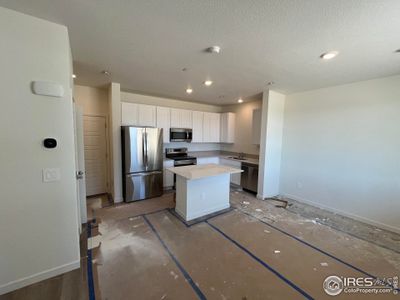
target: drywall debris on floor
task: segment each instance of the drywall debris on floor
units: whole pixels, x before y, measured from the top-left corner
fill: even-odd
[[[278,254],[282,251],[278,250],[274,250],[275,255],[276,254]]]
[[[249,205],[251,203],[247,201],[243,201],[242,204],[247,205]]]
[[[262,210],[258,208],[254,210],[258,211],[256,212],[262,212]]]
[[[263,231],[266,233],[270,233],[270,231],[266,230]]]
[[[173,271],[170,271],[171,276],[173,276],[175,280],[180,276],[178,275]]]
[[[101,235],[98,235],[88,238],[87,245],[88,246],[88,250],[89,250],[99,247],[101,243]]]
[[[328,265],[329,264],[325,262],[321,262],[320,265],[324,267],[327,267]]]

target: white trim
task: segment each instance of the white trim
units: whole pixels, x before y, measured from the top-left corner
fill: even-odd
[[[79,260],[66,264],[50,269],[41,272],[19,279],[12,281],[0,286],[0,295],[2,295],[23,287],[27,286],[52,277],[57,276],[70,271],[80,268],[80,260]]]
[[[121,196],[120,198],[113,198],[115,204],[116,203],[120,203],[124,202],[124,200]]]
[[[309,200],[294,195],[288,194],[280,194],[284,197],[291,199],[308,204],[320,208],[351,218],[371,225],[390,231],[400,234],[400,228],[367,218],[360,216],[359,215],[347,212],[337,209]]]

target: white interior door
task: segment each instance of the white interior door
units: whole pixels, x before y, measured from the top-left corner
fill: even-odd
[[[79,106],[74,106],[75,135],[75,150],[76,170],[77,188],[78,208],[78,212],[80,216],[80,223],[83,224],[87,222],[86,194],[85,175],[84,145],[84,141],[83,118],[82,110]],[[81,233],[81,226],[79,226],[80,231]]]
[[[86,192],[87,196],[93,195],[102,194],[107,192],[107,154],[106,131],[106,118],[103,116],[84,116],[84,151],[86,175]]]

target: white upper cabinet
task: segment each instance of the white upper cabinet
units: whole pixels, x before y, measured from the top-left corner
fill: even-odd
[[[220,142],[220,114],[218,113],[212,113],[204,112],[203,121],[203,142],[218,143]]]
[[[157,111],[156,118],[157,119],[156,123],[156,127],[158,128],[162,128],[163,130],[163,139],[164,143],[169,143],[170,141],[170,129],[171,125],[170,116],[170,108],[164,107],[157,107]]]
[[[235,141],[235,114],[230,112],[226,113],[222,113],[220,116],[221,120],[220,125],[220,142],[223,143],[234,143]]]
[[[203,142],[203,119],[204,113],[202,112],[197,111],[193,111],[192,114],[193,121],[193,125],[192,129],[193,131],[192,142],[195,143],[199,143]]]
[[[139,126],[156,127],[156,108],[155,106],[132,103],[121,102],[121,124],[128,126]]]
[[[156,107],[154,106],[148,105],[138,104],[138,125],[141,126],[152,127],[156,127]]]
[[[124,126],[137,126],[139,125],[138,114],[138,104],[122,102],[121,105],[121,124]]]
[[[254,111],[253,109],[252,124],[252,143],[258,145],[260,144],[261,132],[261,109],[255,109]]]
[[[191,128],[193,127],[192,120],[192,111],[188,110],[181,110],[182,116],[182,128]]]
[[[174,128],[192,128],[192,111],[188,110],[178,109],[171,109],[171,127]]]

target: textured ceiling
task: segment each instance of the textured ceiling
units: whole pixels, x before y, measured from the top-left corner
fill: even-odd
[[[400,47],[400,0],[377,0],[227,0],[75,0],[0,0],[0,5],[68,26],[69,30],[77,83],[94,86],[103,85],[111,80],[120,83],[123,89],[144,93],[217,104],[233,103],[240,97],[249,97],[259,94],[269,81],[275,81],[273,89],[286,93],[290,93],[396,74],[400,73],[400,53],[393,52]],[[332,61],[322,61],[318,55],[329,50],[336,50],[341,53]],[[204,52],[205,47],[220,45],[223,53],[215,55]],[[211,87],[205,87],[202,82],[209,78],[215,82]],[[112,73],[110,78],[99,73],[105,68]],[[185,90],[189,84],[194,90],[192,95],[186,95]]]

